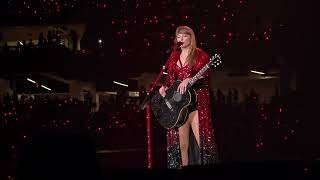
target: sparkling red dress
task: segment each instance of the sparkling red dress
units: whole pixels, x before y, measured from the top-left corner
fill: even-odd
[[[210,164],[216,162],[217,158],[217,151],[216,140],[214,135],[214,131],[211,116],[210,100],[209,89],[209,81],[208,83],[209,70],[202,75],[206,78],[202,80],[200,85],[195,88],[198,96],[198,101],[197,105],[199,120],[200,147],[195,143],[189,143],[190,148],[191,148],[195,148],[190,146],[197,146],[198,152],[197,164],[201,164],[203,165]],[[168,86],[172,85],[175,80],[183,80],[186,78],[194,76],[209,60],[207,53],[200,49],[197,49],[195,59],[196,57],[196,62],[194,66],[190,68],[189,64],[183,67],[177,66],[177,62],[180,56],[180,52],[175,50],[171,54],[169,58],[167,84]],[[178,128],[167,130],[167,168],[180,168],[182,164],[181,157],[179,142],[179,137]],[[190,149],[189,150],[189,165],[191,157],[190,156]],[[192,140],[190,137],[190,141]]]

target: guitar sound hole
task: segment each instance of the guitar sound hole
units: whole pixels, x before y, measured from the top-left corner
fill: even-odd
[[[173,97],[174,101],[176,102],[180,102],[182,98],[182,95],[176,91],[175,90]]]

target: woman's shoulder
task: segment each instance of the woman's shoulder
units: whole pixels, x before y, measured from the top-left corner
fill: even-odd
[[[171,66],[175,65],[176,62],[179,56],[179,52],[175,51],[174,51],[170,54],[169,61],[169,67],[173,67]]]

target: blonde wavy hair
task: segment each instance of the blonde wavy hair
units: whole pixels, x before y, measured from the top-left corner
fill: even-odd
[[[187,57],[187,61],[191,67],[195,64],[196,48],[197,50],[195,34],[193,30],[190,27],[186,26],[178,26],[176,29],[175,36],[175,41],[174,39],[175,46],[177,43],[177,35],[180,34],[186,34],[190,35],[191,39],[190,49],[189,53]]]

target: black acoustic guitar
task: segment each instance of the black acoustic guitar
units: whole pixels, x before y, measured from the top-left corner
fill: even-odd
[[[159,92],[155,93],[151,100],[151,108],[156,118],[160,125],[167,129],[176,128],[181,127],[185,123],[188,118],[188,107],[192,105],[197,102],[197,97],[196,90],[192,89],[192,85],[199,79],[200,79],[203,73],[212,66],[216,67],[221,64],[221,60],[220,55],[216,54],[211,57],[209,61],[191,80],[189,84],[185,93],[181,94],[176,90],[181,82],[182,81],[175,81],[172,86],[169,87],[166,91],[166,96],[162,97]]]

